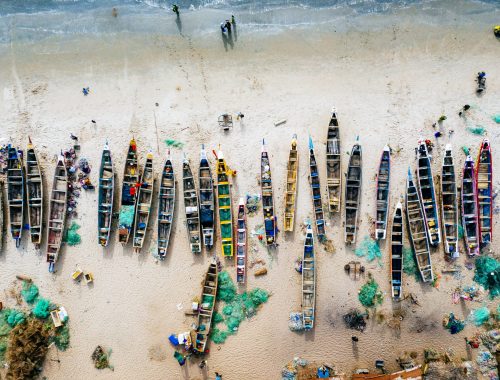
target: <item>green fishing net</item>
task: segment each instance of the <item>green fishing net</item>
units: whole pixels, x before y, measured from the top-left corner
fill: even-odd
[[[227,303],[232,301],[235,297],[237,292],[234,284],[229,274],[225,270],[224,272],[219,273],[218,277],[217,300],[223,301]]]
[[[24,322],[25,322],[26,318],[25,314],[22,311],[13,309],[9,309],[5,311],[6,322],[7,322],[9,326],[14,327]]]
[[[66,233],[64,241],[70,246],[74,246],[80,244],[81,242],[81,237],[78,233],[77,230],[81,227],[76,222],[72,222],[71,226],[68,229]]]
[[[29,282],[25,281],[23,283],[23,287],[21,291],[21,294],[25,301],[29,304],[33,304],[37,298],[39,294],[39,290],[37,286]]]
[[[480,126],[477,126],[473,127],[467,127],[466,129],[470,132],[476,135],[484,135],[486,131],[486,129],[484,127]]]
[[[476,259],[475,266],[475,274],[473,280],[484,287],[487,291],[488,290],[491,298],[495,298],[496,296],[500,295],[500,262],[495,259],[490,257],[483,256]]]
[[[236,333],[242,321],[246,318],[253,316],[257,311],[258,306],[266,302],[269,297],[269,293],[262,289],[257,288],[250,291],[238,294],[235,286],[229,274],[225,271],[218,274],[218,282],[217,299],[225,304],[218,310],[222,310],[222,313],[215,313],[212,320],[212,327],[223,322],[227,329],[223,330],[217,327],[213,327],[210,334],[211,340],[217,344],[222,343],[226,340],[228,336]]]
[[[462,150],[464,153],[464,154],[468,156],[470,153],[470,149],[466,146],[462,146]]]
[[[496,123],[500,123],[500,114],[496,114],[492,116],[492,118]]]
[[[167,146],[167,147],[182,148],[184,147],[184,143],[179,141],[177,141],[173,139],[166,139],[164,141]]]
[[[383,295],[374,279],[370,279],[367,283],[362,286],[359,292],[358,298],[362,305],[366,307],[373,307],[382,303],[383,299]]]
[[[54,342],[56,346],[59,350],[64,351],[68,349],[70,345],[70,334],[68,325],[64,325],[64,326],[58,328],[55,335],[52,337],[52,341]]]
[[[32,311],[33,315],[38,318],[40,319],[44,319],[48,317],[50,313],[49,309],[51,304],[49,300],[43,298],[39,298],[36,303]]]
[[[462,224],[459,223],[457,226],[457,228],[458,238],[461,239],[464,237],[464,229],[462,225]]]
[[[381,264],[381,260],[382,256],[380,248],[377,242],[368,236],[366,236],[358,246],[355,250],[355,254],[359,257],[366,257],[367,261],[371,262],[376,259],[380,262],[378,263]]]
[[[128,227],[132,226],[134,218],[135,209],[133,205],[125,205],[123,206],[122,206],[119,212],[119,226]]]
[[[490,312],[488,308],[486,307],[482,307],[480,308],[475,310],[471,312],[469,319],[474,325],[478,327],[482,325],[489,320],[490,316]]]
[[[445,323],[445,328],[449,330],[451,334],[456,334],[463,330],[465,326],[465,322],[456,318],[453,313],[450,313],[448,317],[447,316],[448,320],[446,324]]]
[[[403,247],[403,272],[408,275],[413,276],[415,277],[416,281],[420,281],[420,271],[419,271],[415,257],[411,248],[407,247]]]

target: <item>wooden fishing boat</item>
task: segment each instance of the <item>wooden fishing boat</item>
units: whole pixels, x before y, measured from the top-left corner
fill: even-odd
[[[403,214],[401,202],[398,202],[394,211],[391,235],[391,282],[392,298],[394,301],[398,301],[402,299],[403,292],[402,291],[403,284],[402,280],[403,272],[403,241],[404,237],[403,233]]]
[[[422,204],[426,229],[429,237],[429,243],[434,246],[437,246],[441,241],[439,221],[439,214],[436,201],[435,189],[433,179],[430,157],[428,153],[427,146],[424,140],[420,140],[418,150],[417,174],[419,194]]]
[[[196,332],[196,338],[194,346],[194,351],[203,354],[205,352],[209,338],[210,331],[212,323],[212,318],[216,302],[216,298],[218,278],[218,268],[216,263],[212,262],[209,266],[203,285],[200,304],[199,307],[198,320]]]
[[[475,255],[479,255],[479,228],[477,202],[476,187],[476,180],[474,166],[474,162],[472,157],[468,156],[465,161],[462,179],[462,223],[464,230],[465,245],[467,250],[468,255],[472,256]]]
[[[476,169],[476,191],[477,197],[479,237],[480,245],[483,246],[489,244],[492,240],[493,195],[493,171],[491,150],[491,146],[488,139],[484,139],[481,145],[478,157]]]
[[[0,252],[2,251],[3,247],[3,242],[4,222],[4,208],[3,204],[4,200],[4,186],[3,181],[0,181]]]
[[[138,166],[136,141],[133,138],[130,142],[125,164],[122,186],[121,205],[119,213],[119,237],[118,235],[119,240],[123,245],[127,244],[134,224],[135,211],[137,200],[137,187],[140,181],[140,175]]]
[[[346,180],[345,207],[345,244],[351,244],[355,243],[356,239],[361,194],[362,174],[362,150],[357,137],[357,141],[353,146],[350,156]]]
[[[319,241],[322,241],[325,237],[326,232],[325,227],[324,214],[322,201],[320,181],[317,163],[316,162],[313,142],[311,136],[309,136],[309,150],[310,182],[312,194],[314,215],[316,228]]]
[[[159,194],[158,217],[158,226],[157,249],[158,256],[162,261],[166,256],[170,239],[174,215],[175,199],[175,177],[172,163],[170,157],[170,153],[169,151],[163,168],[161,179]]]
[[[247,240],[247,227],[245,207],[245,198],[241,197],[239,202],[237,224],[236,254],[237,278],[237,284],[244,284],[246,280],[246,274]]]
[[[385,239],[386,236],[389,203],[390,175],[390,148],[385,145],[381,158],[377,178],[376,218],[375,227],[375,235],[378,240]]]
[[[327,133],[326,156],[327,182],[327,188],[329,209],[330,213],[339,212],[341,207],[342,181],[341,161],[340,142],[340,134],[336,110],[333,109]]]
[[[200,253],[202,244],[201,240],[200,225],[198,202],[198,195],[196,190],[195,183],[188,158],[184,158],[183,163],[183,192],[187,229],[190,248],[192,253]]]
[[[411,243],[416,259],[418,268],[422,278],[423,282],[432,282],[434,279],[430,252],[429,237],[425,227],[424,213],[420,199],[419,193],[413,180],[410,168],[409,167],[408,172],[406,195],[406,211],[408,222],[408,231]]]
[[[24,202],[25,180],[25,176],[22,159],[22,153],[10,145],[8,147],[7,176],[7,197],[9,214],[10,228],[11,235],[16,243],[16,247],[19,247],[21,241],[23,228]]]
[[[308,225],[306,231],[306,240],[305,238],[302,266],[302,311],[303,325],[305,330],[310,330],[314,327],[315,311],[315,293],[316,273],[315,268],[314,245],[313,231],[310,225]]]
[[[203,145],[202,144],[199,172],[199,191],[200,213],[200,218],[203,242],[203,244],[207,250],[211,250],[214,245],[214,225],[215,221],[214,208],[215,208],[214,201],[214,192],[212,175],[209,162]]]
[[[153,155],[151,150],[147,155],[145,164],[141,178],[135,215],[133,242],[133,247],[136,251],[140,251],[142,249],[146,235],[150,217],[153,194],[154,184]]]
[[[264,224],[266,239],[266,244],[273,247],[276,243],[276,238],[277,230],[276,219],[274,209],[274,205],[272,185],[272,180],[269,157],[265,144],[264,138],[262,141],[261,158],[261,188],[264,219]]]
[[[444,249],[446,254],[447,254],[452,258],[456,258],[459,256],[458,247],[458,219],[459,215],[458,208],[458,201],[456,181],[451,145],[447,144],[445,148],[445,154],[443,160],[441,175],[441,207]]]
[[[287,167],[287,175],[285,197],[284,227],[284,232],[290,232],[294,231],[296,204],[297,186],[298,168],[299,166],[297,144],[297,135],[293,134]]]
[[[44,199],[42,174],[36,152],[30,138],[28,138],[29,142],[27,148],[26,173],[28,214],[31,240],[35,247],[39,248],[42,240],[43,218],[43,203]]]
[[[99,174],[98,213],[98,240],[100,245],[104,247],[108,245],[110,235],[113,211],[114,187],[114,172],[111,155],[108,144],[106,143],[102,152],[101,163]]]
[[[221,238],[221,243],[222,255],[225,257],[233,257],[233,234],[232,211],[231,189],[229,181],[229,169],[223,156],[222,151],[218,151],[216,168],[217,176],[217,196],[219,215],[219,226]]]
[[[64,233],[67,206],[68,188],[68,179],[67,172],[63,156],[60,154],[55,171],[50,198],[49,203],[49,210],[47,234],[47,261],[49,264],[49,272],[53,272],[57,261]]]

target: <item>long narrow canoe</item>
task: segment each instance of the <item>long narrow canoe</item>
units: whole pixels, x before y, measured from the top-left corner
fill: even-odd
[[[345,207],[345,244],[355,244],[358,224],[358,219],[361,195],[362,173],[362,152],[360,142],[356,142],[353,146],[350,156],[346,180]]]
[[[299,161],[298,160],[297,140],[297,136],[295,133],[292,139],[287,166],[287,170],[285,198],[284,225],[284,232],[293,232],[294,228],[295,220],[297,185]]]
[[[186,220],[188,237],[190,248],[192,253],[200,253],[202,244],[201,240],[200,225],[198,202],[198,196],[195,185],[195,182],[188,158],[184,158],[182,171],[183,175],[183,194]]]
[[[458,206],[458,201],[456,179],[451,145],[447,144],[445,148],[445,154],[443,160],[441,175],[441,196],[442,200],[441,204],[442,208],[441,210],[442,218],[443,238],[445,253],[451,258],[455,258],[459,257],[458,246],[458,219],[459,215]]]
[[[418,191],[413,180],[410,168],[409,167],[408,172],[406,195],[406,211],[408,222],[408,231],[413,250],[416,257],[417,265],[421,275],[423,282],[432,282],[434,279],[430,252],[429,237],[425,227],[425,223],[424,214]]]
[[[436,199],[436,197],[430,158],[425,141],[423,139],[419,141],[418,153],[417,172],[419,194],[422,204],[426,229],[429,237],[429,242],[431,245],[436,246],[441,242],[441,238],[439,222],[439,214]]]
[[[217,178],[217,197],[219,216],[219,225],[221,240],[221,245],[222,255],[225,257],[233,257],[233,245],[234,241],[233,234],[232,211],[232,207],[231,190],[228,173],[229,173],[229,169],[226,164],[222,151],[218,151],[216,168]]]
[[[0,181],[0,252],[2,252],[3,246],[3,242],[4,222],[4,204],[3,206],[4,200],[4,186],[3,181]]]
[[[99,173],[98,204],[98,240],[100,245],[104,247],[108,245],[110,236],[113,210],[114,188],[114,172],[111,154],[108,144],[106,143],[103,150],[101,158],[101,164]]]
[[[214,200],[214,192],[212,174],[206,152],[202,144],[199,172],[199,194],[201,227],[202,231],[203,244],[207,250],[211,250],[214,245],[214,226],[215,222],[214,207],[215,209]]]
[[[392,298],[395,302],[401,300],[403,294],[402,290],[403,284],[402,280],[403,272],[403,241],[404,237],[403,226],[403,215],[401,202],[398,202],[394,211],[391,235],[391,284]]]
[[[40,245],[42,240],[43,218],[43,201],[44,199],[42,174],[36,152],[30,138],[27,149],[26,171],[27,195],[28,212],[31,240],[37,249]]]
[[[483,246],[489,244],[492,240],[492,229],[493,207],[493,171],[491,150],[491,146],[488,139],[483,139],[478,157],[476,169],[477,202],[478,210],[479,231],[480,245]]]
[[[263,208],[266,243],[269,246],[274,246],[276,243],[277,226],[274,206],[271,171],[269,158],[264,139],[262,140],[261,161],[261,187]]]
[[[237,222],[237,229],[236,252],[237,281],[238,284],[244,284],[246,280],[246,272],[247,250],[247,227],[245,207],[245,199],[242,197],[239,202]]]
[[[319,241],[322,241],[325,237],[326,232],[325,227],[324,213],[323,208],[320,183],[318,167],[316,162],[313,142],[311,136],[309,136],[309,155],[310,177],[310,181],[312,196],[315,221],[316,228]]]
[[[340,212],[341,205],[342,183],[341,158],[340,145],[340,134],[336,110],[333,109],[327,133],[326,156],[327,184],[328,201],[330,213],[336,212]]]
[[[151,150],[147,155],[145,164],[141,178],[136,209],[133,241],[133,246],[136,251],[140,251],[142,249],[146,235],[150,217],[153,194],[154,184],[153,155]]]
[[[8,148],[7,176],[7,196],[11,236],[16,241],[16,247],[19,247],[21,241],[23,228],[24,202],[25,180],[25,176],[23,164],[22,153],[15,148],[9,145]]]
[[[172,163],[170,157],[170,152],[169,152],[164,165],[161,178],[159,194],[158,217],[158,234],[157,241],[158,257],[162,260],[166,257],[173,223],[175,202],[175,178]]]
[[[136,142],[133,138],[130,142],[125,163],[123,181],[122,186],[121,205],[119,213],[119,234],[118,239],[123,245],[127,244],[133,227],[134,221],[135,211],[137,200],[137,186],[140,181],[140,175],[138,167]]]
[[[314,327],[315,311],[315,293],[316,273],[315,268],[314,245],[313,231],[310,225],[308,225],[306,231],[306,240],[305,238],[302,266],[302,311],[303,325],[305,330],[310,330]]]
[[[474,166],[474,162],[472,157],[468,156],[465,161],[462,179],[462,222],[464,230],[464,236],[466,249],[469,256],[479,255],[479,229],[477,204],[476,187],[476,180]]]
[[[213,312],[215,307],[218,277],[218,269],[217,264],[214,262],[209,265],[203,285],[199,310],[197,327],[196,332],[196,338],[194,346],[195,351],[202,354],[205,352],[209,337],[212,321]]]
[[[386,238],[387,225],[389,201],[390,177],[390,148],[385,145],[381,158],[377,178],[376,211],[375,236],[378,240]]]
[[[60,250],[61,244],[64,234],[66,216],[68,189],[68,179],[67,172],[63,156],[60,154],[55,171],[49,203],[49,210],[47,234],[47,261],[49,264],[49,272],[54,272],[54,268],[57,261]]]

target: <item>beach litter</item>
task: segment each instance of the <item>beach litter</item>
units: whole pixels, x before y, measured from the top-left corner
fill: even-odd
[[[261,268],[257,269],[254,273],[255,278],[256,277],[266,275],[268,271],[267,272],[267,268]]]
[[[498,379],[497,365],[497,361],[490,351],[482,350],[477,354],[476,360],[476,364],[477,363],[479,367],[479,371],[485,376],[490,379]]]
[[[247,212],[250,216],[254,214],[258,211],[260,203],[260,195],[258,194],[246,194],[246,206]]]
[[[477,258],[475,264],[475,274],[473,280],[477,283],[483,286],[485,289],[489,291],[490,298],[494,298],[500,294],[500,262],[493,258],[485,256],[480,256],[482,257]]]
[[[444,317],[443,320],[443,326],[450,331],[451,334],[456,334],[463,330],[465,326],[465,322],[456,318],[453,313],[450,313],[450,314]]]
[[[382,266],[382,260],[381,262],[382,255],[378,242],[368,236],[366,236],[355,250],[356,256],[361,257],[366,257],[367,261],[371,262],[377,259],[380,266]]]
[[[108,368],[112,370],[114,370],[113,366],[110,364],[109,359],[112,351],[110,348],[107,353],[103,348],[102,346],[98,345],[91,355],[91,358],[94,363],[94,367],[98,369],[104,369]]]
[[[166,139],[164,141],[167,146],[167,147],[178,148],[180,149],[184,147],[184,143],[173,139]]]
[[[218,276],[217,300],[224,305],[219,305],[219,310],[222,310],[221,317],[217,317],[218,321],[211,331],[210,338],[216,344],[222,343],[226,340],[228,336],[236,333],[242,321],[255,315],[260,305],[266,302],[269,297],[269,293],[263,289],[257,288],[238,294],[235,286],[230,276],[226,271],[221,271]],[[222,323],[226,326],[225,331],[219,327]]]
[[[289,318],[288,326],[291,331],[303,331],[304,329],[302,313],[300,312],[291,312]]]

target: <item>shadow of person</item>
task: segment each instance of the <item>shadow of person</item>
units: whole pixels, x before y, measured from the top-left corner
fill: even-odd
[[[224,46],[226,53],[228,50],[228,38],[226,34],[222,31],[221,32],[222,39]]]
[[[180,18],[179,14],[177,14],[176,21],[175,21],[180,34],[182,37],[182,22]]]
[[[228,30],[228,34],[227,36],[228,42],[231,47],[231,49],[234,49],[234,44],[231,30],[229,28]]]
[[[234,42],[237,42],[237,28],[236,23],[233,23],[232,28],[234,32]]]

